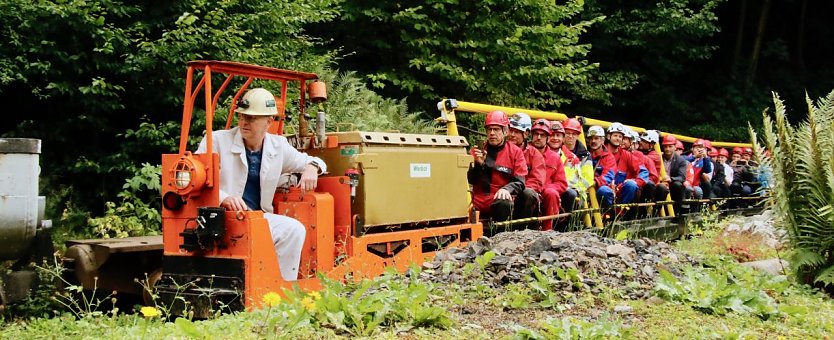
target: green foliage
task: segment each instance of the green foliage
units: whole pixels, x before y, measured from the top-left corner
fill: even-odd
[[[772,169],[773,179],[773,188],[770,200],[785,229],[794,253],[791,264],[800,281],[829,288],[834,287],[834,128],[834,90],[816,102],[806,97],[808,111],[807,120],[793,127],[787,120],[784,104],[777,94],[773,94],[775,109],[774,116],[764,113],[764,144],[772,153],[772,158],[762,157],[761,146],[756,146],[763,165]],[[752,139],[757,140],[751,129]]]
[[[697,268],[689,267],[684,269],[682,278],[677,278],[667,271],[661,270],[654,289],[655,294],[662,298],[683,303],[706,313],[722,315],[729,312],[741,314],[752,314],[764,319],[780,315],[777,304],[765,291],[777,289],[781,292],[787,289],[786,280],[782,277],[769,278],[755,272],[751,269],[733,265],[724,265],[719,268]]]
[[[325,280],[325,289],[319,292],[307,293],[296,291],[288,291],[286,303],[273,307],[277,313],[276,318],[283,329],[309,326],[330,328],[354,336],[373,336],[388,327],[427,328],[447,329],[452,323],[445,309],[433,305],[434,298],[430,292],[432,287],[427,284],[414,282],[408,283],[396,279],[398,275],[387,274],[373,280],[365,280],[354,286],[349,285],[345,286],[341,282]]]
[[[35,271],[37,275],[38,285],[34,290],[30,291],[29,295],[21,301],[9,305],[1,311],[3,318],[13,319],[23,317],[32,317],[47,318],[55,315],[56,312],[62,310],[63,307],[56,298],[56,292],[60,286],[58,279],[53,273],[60,273],[63,268],[57,260],[50,264],[46,261],[39,265],[31,265],[27,268]]]
[[[624,338],[630,337],[631,332],[629,328],[623,326],[621,321],[608,315],[604,315],[600,319],[592,321],[585,320],[573,317],[552,318],[540,323],[538,331],[520,326],[514,326],[514,339],[533,340],[556,339],[601,339]]]
[[[106,202],[107,209],[103,217],[90,218],[87,222],[97,236],[107,238],[120,238],[134,236],[157,235],[161,229],[160,200],[158,196],[161,189],[160,184],[160,166],[144,163],[142,167],[138,169],[134,177],[127,179],[118,196],[122,200],[118,204],[110,201]]]
[[[719,52],[731,50],[730,44],[720,45],[724,40],[719,40],[721,33],[734,34],[732,30],[722,28],[722,20],[728,26],[735,25],[734,17],[720,7],[729,3],[724,0],[659,0],[624,3],[594,0],[588,0],[583,18],[591,18],[604,15],[605,19],[589,32],[586,40],[594,46],[589,57],[601,64],[601,69],[635,81],[629,90],[614,93],[614,101],[620,104],[614,118],[606,109],[591,105],[573,107],[578,114],[589,115],[599,114],[610,120],[620,119],[641,126],[651,127],[721,140],[741,140],[745,138],[743,127],[763,103],[762,98],[754,93],[743,93],[736,83],[727,78],[724,66],[719,66],[723,60]]]
[[[434,101],[445,95],[454,95],[461,99],[527,107],[557,106],[578,98],[605,103],[609,100],[609,90],[626,87],[630,82],[616,74],[601,74],[598,70],[599,65],[586,59],[592,45],[580,42],[580,37],[593,25],[604,18],[599,16],[583,20],[577,18],[583,10],[583,1],[550,2],[544,1],[474,1],[445,0],[441,1],[393,2],[347,2],[343,4],[344,13],[334,29],[323,35],[338,37],[337,43],[353,54],[346,57],[345,63],[357,67],[368,74],[371,82],[377,87],[411,96],[415,99]]]
[[[480,269],[482,275],[486,277],[486,269],[489,264],[493,258],[497,255],[494,251],[491,250],[475,258],[475,262],[478,266]]]
[[[328,131],[347,131],[351,130],[370,131],[397,131],[405,133],[433,133],[433,127],[427,122],[420,119],[417,114],[408,112],[408,108],[404,100],[395,100],[383,98],[366,87],[363,81],[353,72],[346,72],[338,74],[328,71],[319,75],[328,85],[328,100],[326,104],[326,110],[328,117]]]
[[[316,70],[330,66],[334,53],[321,53],[312,49],[318,41],[305,35],[304,26],[332,20],[339,13],[337,0],[290,2],[223,0],[188,0],[162,6],[149,2],[124,2],[116,0],[70,1],[35,1],[11,0],[0,3],[0,19],[6,28],[0,38],[0,95],[5,102],[14,102],[20,114],[10,115],[6,127],[0,131],[3,136],[37,138],[43,139],[43,176],[54,178],[44,195],[71,188],[70,197],[78,210],[98,215],[106,208],[104,202],[113,201],[125,177],[132,175],[137,164],[158,161],[161,151],[170,149],[177,135],[182,105],[185,62],[196,59],[232,60],[293,69]],[[66,206],[52,210],[54,216],[65,210]]]

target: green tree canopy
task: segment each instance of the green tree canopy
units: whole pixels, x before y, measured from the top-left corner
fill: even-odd
[[[583,1],[575,0],[562,3],[533,0],[516,1],[504,0],[482,1],[453,0],[400,2],[370,1],[345,2],[343,15],[334,25],[319,33],[332,39],[333,44],[347,53],[343,64],[365,73],[376,87],[384,88],[383,92],[397,97],[406,96],[431,111],[433,103],[442,96],[500,104],[530,107],[554,107],[579,99],[607,103],[611,90],[625,87],[631,82],[619,74],[600,74],[597,65],[586,58],[592,45],[580,43],[580,36],[600,20],[601,16],[580,20],[579,15],[583,10]]]

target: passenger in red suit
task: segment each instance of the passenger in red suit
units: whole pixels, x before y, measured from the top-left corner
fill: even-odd
[[[540,193],[542,198],[542,210],[545,215],[554,215],[559,213],[559,206],[565,207],[566,205],[561,203],[561,198],[570,199],[567,205],[569,208],[564,211],[572,211],[576,196],[575,191],[570,190],[574,197],[566,197],[568,189],[564,167],[560,155],[558,154],[547,145],[552,132],[552,127],[551,122],[545,119],[538,119],[533,124],[531,130],[532,138],[531,145],[543,155],[546,168],[546,178],[544,188]],[[552,220],[542,221],[542,230],[552,230]],[[560,128],[562,124],[557,124]]]
[[[615,173],[615,180],[617,192],[617,201],[621,203],[632,203],[637,199],[639,191],[648,180],[649,173],[643,164],[638,164],[634,159],[631,152],[620,148],[625,134],[628,133],[628,129],[620,123],[614,122],[608,127],[608,142],[607,147],[609,152],[615,159],[616,166]]]
[[[487,139],[482,149],[475,146],[471,151],[473,162],[467,173],[468,181],[472,186],[472,200],[474,208],[479,211],[486,217],[490,217],[497,222],[509,220],[514,212],[518,213],[520,209],[514,206],[519,200],[534,199],[534,197],[524,197],[525,179],[528,173],[528,167],[522,150],[514,144],[505,142],[505,137],[508,131],[509,121],[505,113],[501,111],[493,111],[487,115],[485,125]],[[496,231],[490,229],[491,233]]]
[[[514,144],[522,149],[527,165],[528,174],[525,178],[525,189],[522,194],[516,202],[516,207],[520,208],[519,214],[514,214],[514,218],[524,218],[538,216],[542,200],[541,194],[545,187],[546,178],[547,172],[544,157],[537,149],[527,143],[527,139],[529,135],[532,125],[531,119],[528,114],[520,113],[515,113],[509,119],[509,123],[508,142]],[[527,226],[538,227],[538,224],[531,224]]]

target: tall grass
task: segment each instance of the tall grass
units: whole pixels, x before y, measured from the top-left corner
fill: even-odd
[[[792,247],[791,265],[800,281],[824,288],[829,292],[834,292],[834,90],[825,97],[814,102],[806,96],[808,110],[807,119],[794,126],[787,121],[784,104],[777,94],[773,94],[775,109],[774,115],[764,112],[764,146],[772,152],[771,157],[763,157],[762,162],[773,170],[773,187],[770,199],[787,233],[788,241]],[[762,151],[762,146],[756,145],[758,151]]]

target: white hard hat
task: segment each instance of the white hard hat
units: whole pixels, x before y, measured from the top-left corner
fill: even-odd
[[[654,130],[647,130],[641,137],[642,140],[647,142],[649,143],[653,143],[655,144],[659,142],[659,134]]]
[[[631,139],[629,140],[635,141],[634,136],[635,132],[630,128],[628,127],[624,127],[625,131],[623,134],[623,137],[626,138]]]
[[[640,137],[639,133],[638,133],[635,131],[630,129],[630,131],[632,138],[631,138],[634,143],[635,141],[635,143],[639,141]]]
[[[273,116],[277,114],[277,108],[274,96],[267,90],[262,88],[254,88],[245,93],[242,98],[238,102],[235,112],[256,116]]]
[[[598,136],[603,137],[605,136],[605,132],[602,127],[598,126],[593,126],[589,128],[587,135],[587,137],[591,137]]]
[[[608,129],[608,134],[616,132],[622,133],[624,136],[626,133],[626,127],[622,124],[618,122],[612,122]]]
[[[529,131],[532,127],[532,121],[529,115],[522,113],[514,113],[509,119],[509,127],[512,128],[523,131]]]

